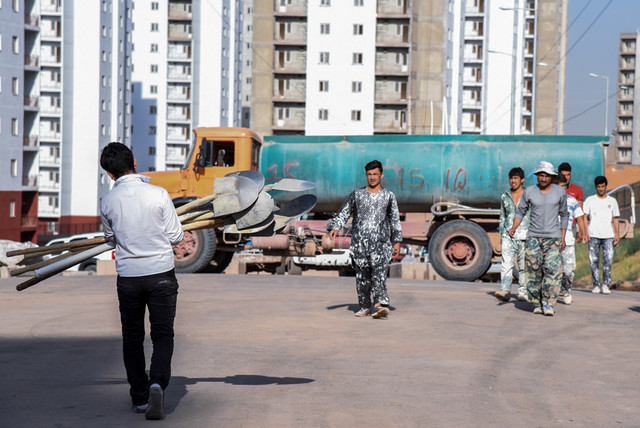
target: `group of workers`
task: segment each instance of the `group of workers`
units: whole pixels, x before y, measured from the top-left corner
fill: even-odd
[[[510,189],[501,196],[500,225],[502,252],[501,287],[495,294],[497,299],[509,301],[515,262],[518,267],[518,289],[517,300],[534,302],[533,313],[554,316],[554,306],[560,295],[566,305],[571,305],[573,298],[571,291],[576,266],[575,242],[588,243],[590,265],[592,273],[593,293],[610,294],[613,247],[619,243],[618,217],[619,208],[616,200],[607,194],[607,179],[603,176],[594,177],[596,193],[583,201],[583,190],[571,181],[571,166],[566,162],[559,165],[557,173],[551,163],[541,160],[535,172],[537,184],[523,189],[524,171],[518,167],[511,169],[509,173]],[[600,280],[600,249],[603,253],[603,274]]]
[[[119,143],[111,143],[102,151],[100,163],[115,182],[113,189],[101,200],[101,216],[106,239],[116,244],[117,289],[123,336],[123,356],[134,412],[144,413],[147,419],[162,419],[164,415],[164,391],[169,382],[174,341],[174,323],[178,290],[172,248],[183,239],[183,231],[169,195],[165,189],[148,184],[149,178],[137,174],[135,160],[129,148]],[[601,176],[595,178],[596,194],[583,201],[582,190],[571,182],[571,167],[565,163],[559,166],[559,185],[553,182],[558,175],[550,162],[542,161],[535,172],[538,183],[523,190],[524,170],[514,167],[509,173],[510,188],[501,198],[500,230],[502,234],[502,274],[501,289],[494,294],[501,300],[510,300],[514,263],[518,263],[518,299],[535,303],[534,313],[554,315],[553,307],[559,294],[563,295],[564,304],[571,304],[571,288],[575,266],[575,241],[589,242],[589,254],[593,275],[594,293],[610,294],[612,249],[619,241],[617,220],[619,216],[617,202],[606,193],[607,180]],[[389,314],[389,298],[386,286],[387,269],[391,256],[399,252],[402,236],[398,206],[395,195],[381,185],[384,176],[382,164],[375,160],[365,166],[367,186],[354,190],[327,226],[331,238],[353,217],[351,250],[356,272],[356,285],[359,308],[354,314],[358,317],[386,318]],[[148,307],[153,348],[150,370],[147,376],[144,351],[145,312]],[[603,281],[599,279],[599,249],[604,248]],[[577,224],[577,239],[573,232],[573,221]]]

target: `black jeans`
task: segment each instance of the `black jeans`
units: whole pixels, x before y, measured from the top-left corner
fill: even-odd
[[[128,381],[130,385],[130,394],[135,405],[141,405],[148,402],[150,385],[157,382],[164,390],[168,385],[171,373],[171,362],[174,344],[174,320],[176,312],[178,285],[174,269],[163,273],[139,277],[117,277],[117,287],[122,326],[123,346],[123,355]],[[151,326],[151,336],[153,347],[149,378],[145,371],[144,339],[145,335],[145,307],[149,307],[149,318]]]

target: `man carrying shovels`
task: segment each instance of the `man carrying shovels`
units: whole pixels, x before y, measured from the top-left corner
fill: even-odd
[[[102,152],[100,162],[102,167],[115,182],[113,189],[102,199],[101,208],[102,222],[106,240],[115,242],[116,252],[117,288],[122,325],[123,345],[123,355],[134,413],[145,413],[146,419],[162,419],[164,414],[164,390],[168,385],[171,373],[171,362],[174,344],[174,321],[176,310],[178,283],[175,276],[172,245],[178,244],[183,238],[183,230],[169,195],[165,189],[148,184],[149,178],[136,174],[134,156],[129,148],[119,143],[109,143]],[[149,377],[145,370],[144,340],[145,332],[145,311],[148,306],[153,348]]]

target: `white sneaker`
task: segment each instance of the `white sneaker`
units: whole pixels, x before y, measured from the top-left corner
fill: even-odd
[[[568,293],[565,292],[563,300],[566,305],[570,305],[572,302],[572,295]]]
[[[600,287],[597,286],[593,288],[592,293],[595,294],[599,294],[601,291]]]
[[[518,292],[518,295],[517,300],[520,301],[528,302],[529,300],[527,294]]]
[[[607,285],[603,285],[602,288],[602,294],[606,294],[607,295],[611,294],[611,292],[608,286]]]

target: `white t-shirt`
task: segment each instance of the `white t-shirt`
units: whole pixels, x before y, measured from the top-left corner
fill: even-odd
[[[574,197],[570,195],[567,195],[567,206],[569,213],[569,226],[566,232],[565,237],[565,242],[566,246],[575,245],[575,238],[571,225],[574,219],[581,217],[584,213],[580,207],[578,200]]]
[[[619,217],[619,208],[616,200],[608,195],[604,198],[600,198],[596,195],[592,195],[585,200],[583,208],[585,214],[589,216],[588,232],[591,237],[601,239],[609,239],[615,237],[612,221],[614,217]]]

